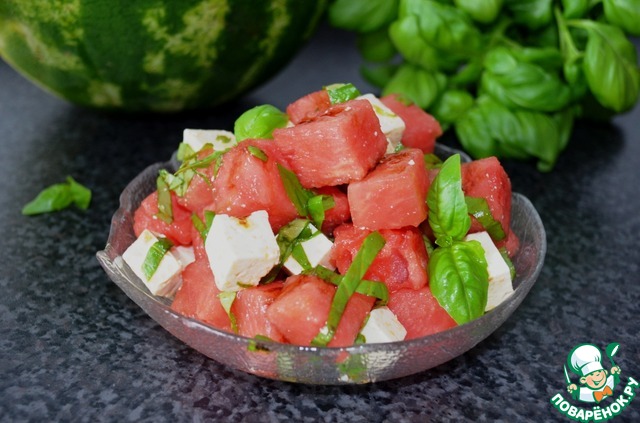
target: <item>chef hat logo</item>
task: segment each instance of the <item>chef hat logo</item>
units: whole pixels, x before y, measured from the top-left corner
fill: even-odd
[[[595,371],[602,370],[604,369],[601,362],[602,360],[602,355],[600,350],[595,345],[589,344],[581,344],[574,348],[569,355],[567,362],[568,365],[574,373],[581,377],[585,376]]]

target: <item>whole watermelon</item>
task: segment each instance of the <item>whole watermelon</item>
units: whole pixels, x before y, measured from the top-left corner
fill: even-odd
[[[132,111],[174,111],[214,106],[234,98],[263,82],[282,68],[312,34],[326,5],[325,0],[0,0],[0,56],[13,67],[39,85],[59,96],[77,104],[96,108]]]

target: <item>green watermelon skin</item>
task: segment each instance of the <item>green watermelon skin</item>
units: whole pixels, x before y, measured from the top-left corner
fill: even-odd
[[[237,97],[260,84],[280,70],[312,35],[326,6],[326,0],[25,0],[1,0],[0,5],[0,56],[13,67],[41,87],[73,103],[94,108],[133,111],[158,111],[167,112],[215,106]]]

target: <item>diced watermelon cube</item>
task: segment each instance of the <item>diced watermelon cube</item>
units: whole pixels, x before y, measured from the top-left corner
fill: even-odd
[[[365,100],[352,100],[332,107],[324,114],[314,119],[295,126],[273,130],[273,137],[290,167],[297,175],[302,185],[307,188],[339,185],[362,179],[386,153],[387,140],[380,128],[379,121],[370,103]]]
[[[428,258],[421,232],[415,227],[406,227],[401,229],[384,229],[379,231],[385,240],[385,245],[375,258],[364,277],[366,279],[384,282],[391,292],[406,288],[419,289],[428,284],[428,275],[426,270],[428,262]],[[344,224],[336,228],[334,232],[335,240],[332,256],[337,268],[341,274],[345,273],[351,264],[364,239],[371,231],[348,224]]]
[[[354,225],[374,230],[385,228],[390,229],[395,229],[407,226],[418,226],[427,217],[427,209],[426,198],[429,185],[429,179],[424,163],[422,150],[411,148],[386,156],[364,179],[351,183],[348,188],[348,199]]]
[[[191,212],[180,205],[177,200],[175,193],[171,192],[173,220],[170,224],[158,217],[158,193],[155,191],[144,199],[134,214],[134,232],[137,237],[146,229],[156,234],[163,235],[171,240],[175,245],[191,245]]]
[[[222,330],[231,331],[230,319],[222,306],[218,295],[220,292],[215,283],[208,261],[204,259],[199,258],[184,269],[182,276],[183,280],[181,287],[177,292],[171,307],[175,311],[189,317],[200,320]]]
[[[213,193],[213,186],[215,162],[205,168],[201,168],[197,169],[197,173],[191,180],[183,197],[177,197],[178,202],[187,209],[193,212],[198,212],[213,202],[214,198]],[[213,148],[209,148],[198,152],[197,157],[202,160],[214,152]]]
[[[331,107],[331,102],[328,94],[326,90],[319,90],[306,95],[300,98],[287,106],[286,112],[290,120],[295,124],[310,120],[323,113]]]
[[[462,180],[462,188],[466,196],[486,198],[492,215],[494,219],[501,223],[503,229],[507,234],[510,230],[511,204],[512,195],[510,180],[506,172],[496,157],[490,157],[462,164],[461,170]],[[473,233],[485,230],[482,226],[476,219],[472,217],[472,225],[469,232]]]
[[[442,130],[437,120],[418,106],[414,104],[406,104],[395,94],[390,94],[380,99],[383,103],[403,120],[406,126],[401,142],[407,147],[412,147],[421,149],[425,153],[431,153],[434,151],[436,139],[442,134]]]
[[[283,287],[283,282],[273,282],[268,284],[240,290],[237,294],[236,298],[233,303],[231,311],[235,317],[239,335],[253,338],[257,335],[266,336],[275,341],[284,342],[284,337],[266,317],[267,310],[279,295]]]
[[[326,324],[336,287],[315,276],[298,275],[287,278],[284,289],[278,298],[272,303],[267,312],[267,317],[270,321],[284,336],[288,342],[298,345],[309,345],[319,332]],[[336,334],[328,346],[345,346],[352,345],[367,315],[376,299],[369,297],[357,293],[350,298],[336,331]]]
[[[325,219],[321,228],[322,232],[329,236],[332,236],[334,229],[338,226],[349,221],[351,218],[350,208],[347,196],[344,192],[337,187],[332,187],[328,186],[326,187],[318,188],[316,191],[317,194],[325,195],[329,195],[333,197],[335,203],[333,207],[325,211]]]
[[[292,220],[298,215],[295,207],[287,195],[277,165],[283,161],[276,145],[272,140],[245,140],[224,154],[217,176],[213,182],[214,194],[213,210],[218,213],[240,218],[246,217],[256,210],[267,210],[272,228],[276,233],[280,227]],[[266,162],[252,153],[257,150],[250,151],[250,146],[257,148],[266,154],[268,158]]]
[[[389,301],[387,305],[396,316],[407,331],[406,340],[429,335],[449,329],[458,325],[453,319],[439,303],[432,294],[428,286],[426,286],[418,290],[410,289],[401,289],[390,294]]]

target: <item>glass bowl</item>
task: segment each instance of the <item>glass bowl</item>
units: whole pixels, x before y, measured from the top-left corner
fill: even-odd
[[[378,344],[366,344],[340,348],[296,346],[267,341],[258,341],[223,331],[175,312],[170,307],[170,300],[152,295],[121,258],[122,254],[135,239],[133,228],[133,213],[143,199],[155,189],[158,171],[163,168],[174,172],[178,163],[173,159],[169,162],[151,165],[127,185],[120,198],[120,207],[113,216],[109,237],[105,249],[97,253],[98,260],[111,279],[152,318],[170,333],[201,353],[219,362],[239,370],[271,379],[310,384],[360,384],[402,377],[432,368],[448,361],[468,351],[496,330],[519,306],[534,284],[542,268],[546,250],[546,235],[539,215],[529,200],[518,193],[513,193],[512,212],[512,228],[520,239],[520,249],[513,260],[517,273],[514,285],[515,292],[504,302],[478,319],[442,332],[413,340]],[[439,145],[436,152],[441,157],[459,152]],[[469,161],[468,156],[462,154],[463,161]]]

